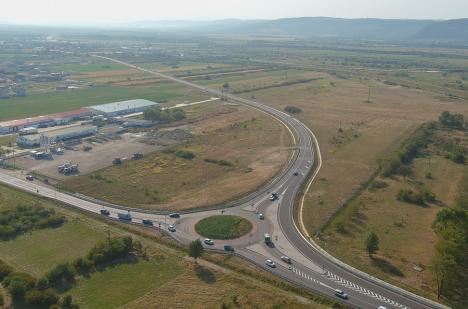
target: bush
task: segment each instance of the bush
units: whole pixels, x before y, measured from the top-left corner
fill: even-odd
[[[58,265],[53,269],[46,274],[45,277],[48,281],[50,285],[57,286],[58,286],[65,282],[69,282],[74,280],[75,275],[75,271],[73,267],[68,263],[64,263]]]
[[[167,109],[163,110],[161,108],[157,107],[155,108],[148,109],[144,111],[144,119],[147,120],[155,121],[163,123],[169,123],[174,121],[178,121],[186,118],[186,115],[184,110],[180,108]]]
[[[34,207],[30,206],[19,206],[14,209],[0,212],[0,238],[6,239],[14,237],[22,233],[30,231],[39,228],[55,227],[59,226],[65,222],[65,218],[63,216],[56,214],[53,209],[46,209],[39,205],[35,205]]]
[[[8,290],[13,297],[21,297],[29,290],[35,286],[36,279],[28,274],[24,273],[21,273],[13,273],[8,276],[4,279],[2,283]]]
[[[6,264],[1,261],[0,262],[0,281],[1,281],[13,272],[13,268]]]
[[[423,196],[420,192],[416,192],[412,190],[406,189],[401,189],[398,194],[397,198],[401,201],[419,205],[425,205],[425,201]]]
[[[88,259],[86,259],[79,257],[81,258],[77,258],[73,263],[73,266],[78,274],[85,274],[90,272],[93,270],[94,266],[93,262]]]
[[[59,299],[58,295],[53,290],[49,289],[42,291],[40,291],[36,289],[31,289],[25,293],[24,300],[26,304],[39,307],[43,307],[47,308],[57,303]]]
[[[191,159],[195,158],[195,154],[192,152],[184,150],[179,150],[175,152],[175,155],[178,157],[183,158],[189,160],[193,160]]]
[[[97,245],[93,247],[89,253],[87,258],[96,265],[104,264],[116,259],[124,257],[130,253],[133,249],[133,241],[131,237],[127,236],[125,237],[120,237],[112,238],[108,241],[100,241]]]
[[[298,113],[302,112],[302,110],[300,108],[292,106],[286,106],[284,110],[289,113],[295,114]]]
[[[459,129],[462,129],[464,126],[464,118],[463,114],[452,114],[448,111],[444,111],[439,117],[439,122],[443,125],[447,127]]]

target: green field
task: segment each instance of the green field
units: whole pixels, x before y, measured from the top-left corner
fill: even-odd
[[[220,215],[216,216],[212,216],[201,220],[195,225],[195,229],[197,233],[205,237],[215,239],[234,239],[245,235],[251,231],[252,227],[252,223],[246,219],[237,216],[227,215]]]
[[[103,61],[88,63],[78,64],[72,64],[54,65],[50,67],[50,71],[62,71],[78,73],[83,73],[99,71],[103,71],[122,70],[128,69],[128,67],[115,63]]]
[[[20,236],[13,240],[5,241],[0,241],[0,258],[13,267],[19,270],[38,276],[42,275],[60,263],[67,262],[73,259],[77,256],[83,256],[94,246],[97,241],[105,238],[105,230],[91,227],[88,223],[82,222],[77,218],[71,222],[67,222],[58,228],[50,229],[37,230],[25,235]]]
[[[159,263],[153,259],[150,260],[139,260],[136,263],[120,264],[105,270],[107,271],[95,273],[86,278],[80,278],[76,286],[69,291],[80,305],[81,308],[113,308],[121,306],[133,300],[141,297],[170,280],[174,279],[184,272],[183,264],[174,259],[166,259]]]
[[[16,97],[3,100],[0,101],[0,121],[5,120],[17,119],[27,117],[66,111],[82,107],[98,104],[108,103],[116,101],[132,99],[146,99],[158,102],[164,102],[169,100],[178,98],[183,100],[185,96],[181,91],[184,87],[174,84],[165,84],[156,86],[140,88],[122,87],[98,86],[80,90],[62,92],[44,93],[39,93],[23,97]]]

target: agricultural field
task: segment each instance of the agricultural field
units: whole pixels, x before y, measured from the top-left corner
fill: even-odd
[[[180,86],[173,84],[165,84],[149,87],[115,87],[103,85],[82,89],[68,91],[47,93],[38,93],[23,97],[14,97],[0,101],[0,121],[54,113],[66,111],[97,104],[101,104],[138,98],[151,100],[156,102],[173,104],[182,103],[187,100],[191,101],[199,98],[203,98],[207,99],[207,97],[198,95],[194,98],[192,90],[187,90]]]
[[[83,308],[136,308],[156,306],[160,308],[218,308],[222,305],[240,304],[246,308],[270,308],[274,306],[293,308],[326,308],[330,303],[307,293],[298,294],[275,287],[267,273],[252,266],[245,267],[250,271],[236,272],[243,263],[232,261],[223,266],[224,257],[206,257],[219,262],[219,266],[201,259],[196,263],[184,257],[185,252],[157,232],[135,227],[128,229],[122,224],[114,224],[110,225],[97,219],[66,209],[55,203],[37,198],[8,187],[0,186],[0,211],[12,209],[18,205],[40,204],[47,208],[52,208],[58,213],[66,217],[66,221],[61,227],[35,230],[7,241],[1,240],[0,259],[18,271],[24,272],[39,278],[61,263],[68,263],[81,256],[85,256],[96,243],[109,237],[131,235],[133,239],[141,241],[145,249],[146,257],[118,260],[111,264],[85,276],[79,276],[68,286],[56,288],[59,295],[72,295],[73,301]],[[275,297],[265,297],[275,290]],[[13,302],[15,307],[25,304]]]
[[[146,156],[142,160],[125,162],[120,166],[114,166],[96,171],[90,174],[70,178],[61,184],[69,190],[119,204],[152,209],[189,209],[226,202],[250,192],[263,184],[280,171],[289,156],[291,139],[287,130],[271,118],[261,113],[236,105],[221,105],[217,102],[195,105],[186,108],[187,124],[180,127],[192,132],[194,138]],[[185,158],[183,153],[189,153],[194,158]]]

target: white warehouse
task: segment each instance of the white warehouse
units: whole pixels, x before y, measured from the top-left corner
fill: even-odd
[[[108,117],[112,117],[121,115],[125,115],[135,113],[142,112],[147,109],[152,107],[159,106],[159,103],[158,103],[143,99],[136,99],[132,100],[122,101],[117,102],[99,105],[92,106],[88,107],[96,114],[104,115]]]
[[[50,131],[39,134],[30,135],[18,136],[16,140],[19,146],[27,148],[40,146],[41,140],[41,136],[45,136],[49,139],[50,143],[54,143],[63,141],[71,139],[80,138],[96,134],[97,130],[97,126],[87,125],[81,125],[83,126],[78,126],[62,129]]]

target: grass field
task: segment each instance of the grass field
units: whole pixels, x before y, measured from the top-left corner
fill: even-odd
[[[116,203],[136,207],[164,209],[187,209],[225,202],[249,192],[266,182],[281,169],[289,154],[290,138],[285,128],[267,116],[243,107],[210,103],[206,105],[196,105],[187,109],[187,117],[196,121],[187,127],[195,134],[192,140],[172,148],[173,152],[161,151],[147,156],[139,161],[129,161],[120,166],[109,167],[91,174],[71,178],[63,183],[67,189]],[[195,154],[194,160],[187,160],[174,155],[177,150],[189,151]],[[217,160],[225,160],[228,164],[219,164]]]
[[[107,269],[103,272],[95,273],[85,278],[80,278],[76,286],[68,292],[77,300],[81,308],[116,308],[141,297],[177,277],[184,272],[184,265],[177,260],[173,259],[167,259],[160,261],[153,259],[147,260],[139,260],[135,263],[121,264],[115,266]]]
[[[122,261],[84,277],[79,277],[74,285],[64,294],[71,294],[81,308],[219,308],[222,304],[247,308],[327,308],[320,302],[315,302],[313,296],[306,294],[299,295],[279,289],[269,283],[265,283],[261,276],[268,277],[267,273],[249,264],[245,265],[230,263],[240,269],[247,268],[249,272],[239,272],[201,260],[196,264],[185,259],[186,252],[176,248],[166,246],[168,240],[157,242],[162,236],[153,230],[149,230],[132,226],[128,230],[121,227],[120,223],[109,225],[104,222],[56,206],[45,201],[40,201],[44,206],[53,207],[65,214],[68,220],[62,227],[56,229],[32,231],[29,235],[18,237],[13,241],[7,242],[2,241],[0,248],[0,258],[18,270],[27,272],[38,277],[61,262],[69,262],[79,256],[84,256],[97,240],[107,236],[107,230],[113,235],[131,234],[136,239],[142,241],[148,255],[147,259],[142,258]],[[0,185],[0,209],[7,209],[16,205],[30,203],[37,200],[34,196]],[[255,274],[254,278],[249,273]]]
[[[238,238],[245,235],[250,232],[252,228],[252,224],[247,220],[241,217],[229,215],[219,215],[205,218],[196,223],[195,228],[196,232],[202,236],[209,238],[216,239],[233,239]]]
[[[146,99],[157,102],[165,102],[175,100],[179,103],[192,99],[191,92],[183,87],[173,84],[165,84],[155,86],[142,88],[126,87],[97,86],[89,88],[63,92],[41,93],[32,94],[25,97],[14,97],[0,101],[0,121],[53,113],[67,111],[78,108],[87,106],[137,98]]]

